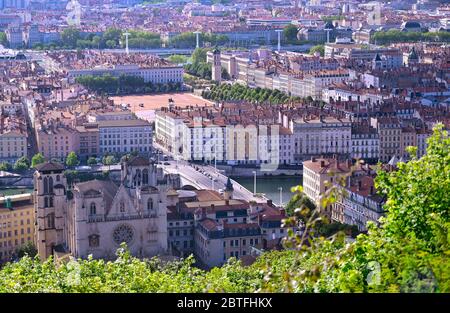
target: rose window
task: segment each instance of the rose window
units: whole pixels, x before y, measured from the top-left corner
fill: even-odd
[[[134,232],[132,228],[128,225],[123,224],[123,225],[118,226],[113,232],[113,239],[115,243],[120,244],[123,242],[127,243],[126,244],[130,243],[133,239]]]

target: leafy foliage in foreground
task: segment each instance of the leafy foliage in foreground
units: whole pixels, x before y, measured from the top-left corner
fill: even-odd
[[[57,266],[51,259],[42,263],[37,259],[25,257],[18,262],[7,264],[0,272],[0,292],[257,292],[261,291],[274,292],[450,292],[449,232],[450,184],[450,138],[441,127],[437,127],[428,143],[427,156],[399,165],[398,171],[388,173],[380,172],[375,186],[387,196],[386,208],[388,212],[378,229],[373,223],[368,226],[368,234],[361,234],[352,242],[348,242],[342,232],[328,239],[321,237],[301,238],[292,232],[284,243],[292,250],[269,252],[261,255],[252,266],[245,267],[233,259],[220,268],[204,271],[193,266],[194,261],[191,257],[181,261],[164,264],[156,259],[140,260],[130,256],[124,247],[118,250],[118,257],[115,261],[93,260],[74,260]],[[287,224],[297,219],[295,209],[294,216],[287,220]]]

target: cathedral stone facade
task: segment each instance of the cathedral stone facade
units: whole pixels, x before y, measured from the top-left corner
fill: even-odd
[[[34,176],[35,190],[35,205],[37,220],[37,246],[40,257],[44,259],[57,252],[83,258],[91,255],[95,258],[112,259],[121,243],[126,243],[131,253],[138,257],[150,257],[167,253],[168,244],[167,235],[167,209],[166,200],[167,191],[177,184],[176,178],[163,175],[162,171],[147,159],[140,157],[135,157],[121,163],[121,183],[117,184],[111,180],[94,180],[77,183],[69,187],[63,173],[65,167],[56,163],[47,163],[37,166]]]

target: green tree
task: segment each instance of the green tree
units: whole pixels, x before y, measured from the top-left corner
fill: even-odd
[[[114,48],[119,46],[119,42],[121,38],[122,34],[122,30],[115,28],[108,28],[102,35],[100,43],[102,49],[107,47],[110,48]]]
[[[80,32],[77,28],[73,27],[69,27],[69,28],[64,29],[61,34],[61,40],[63,45],[68,47],[71,48],[75,48],[79,39],[82,39],[80,33]]]
[[[29,241],[22,245],[16,249],[16,254],[18,258],[21,258],[27,255],[28,256],[32,258],[33,258],[37,255],[38,251],[33,242]]]
[[[79,163],[78,157],[74,151],[73,151],[69,153],[66,158],[66,165],[70,167],[74,167],[78,165]]]
[[[117,161],[115,157],[113,156],[115,155],[107,155],[103,157],[102,162],[105,165],[112,165],[116,163],[117,163]]]
[[[5,47],[9,46],[8,45],[7,37],[5,33],[4,32],[0,32],[0,44],[4,46]]]
[[[28,169],[30,165],[29,162],[29,160],[24,156],[20,158],[14,163],[13,169],[17,171],[23,171]]]
[[[293,42],[297,41],[297,35],[298,31],[297,26],[293,25],[294,24],[290,24],[285,27],[284,26],[283,32],[284,38],[285,38],[287,42]]]
[[[87,164],[91,166],[94,165],[98,164],[97,163],[97,159],[94,157],[89,157],[87,161]]]
[[[12,167],[10,163],[8,162],[1,162],[0,165],[0,171],[10,171]]]
[[[313,54],[312,55],[316,52],[319,52],[321,57],[323,57],[325,53],[325,49],[324,45],[317,45],[312,47],[311,47],[309,51],[309,54]]]
[[[45,159],[42,153],[37,153],[32,157],[31,166],[33,168],[35,168],[37,165],[45,162]]]

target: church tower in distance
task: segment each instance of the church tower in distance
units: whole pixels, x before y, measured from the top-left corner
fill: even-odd
[[[221,81],[221,75],[222,71],[221,62],[221,56],[220,49],[219,51],[216,47],[213,51],[213,55],[212,74],[212,80],[217,82],[220,83]]]

